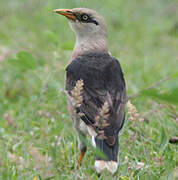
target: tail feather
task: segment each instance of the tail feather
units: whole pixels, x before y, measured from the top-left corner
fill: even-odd
[[[108,145],[106,141],[105,140],[101,140],[96,137],[95,139],[96,147],[100,149],[101,151],[102,152],[103,152],[106,157],[107,158],[103,160],[108,161],[115,161],[117,162],[119,144],[118,141],[118,135],[116,138],[115,144],[112,146]],[[96,157],[97,160],[102,160],[102,158],[100,157]]]
[[[116,141],[114,145],[112,146],[108,145],[106,141],[104,140],[97,139],[97,136],[95,139],[96,146],[102,151],[100,152],[103,152],[105,156],[105,159],[104,159],[101,157],[97,156],[95,162],[95,168],[98,173],[100,173],[105,169],[106,169],[113,174],[117,171],[118,163],[117,164],[118,158],[118,151],[119,145],[118,138],[117,136]]]

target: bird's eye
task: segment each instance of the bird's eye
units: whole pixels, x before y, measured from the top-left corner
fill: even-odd
[[[83,21],[87,21],[89,17],[87,16],[89,15],[84,14],[83,16],[82,14],[82,19]]]

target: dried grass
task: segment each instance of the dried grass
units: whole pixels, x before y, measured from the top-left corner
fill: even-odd
[[[10,152],[8,152],[7,155],[8,159],[10,162],[15,164],[18,170],[23,170],[25,168],[26,164],[24,159],[23,158],[23,157],[17,155]]]
[[[82,97],[84,83],[82,79],[80,81],[79,79],[76,83],[76,86],[74,88],[71,92],[72,100],[72,104],[73,102],[74,107],[80,107],[83,101],[83,95]]]
[[[98,114],[95,118],[95,124],[93,124],[101,129],[103,129],[108,126],[109,126],[109,122],[108,124],[107,120],[109,116],[109,109],[110,111],[109,103],[106,101],[105,101],[101,109],[100,109]],[[101,139],[106,139],[106,135],[105,137],[104,132],[103,130],[99,130],[98,133],[98,139],[103,140]]]
[[[44,155],[41,154],[37,148],[31,145],[29,148],[29,153],[31,156],[34,163],[33,168],[34,170],[38,171],[39,174],[44,178],[48,178],[53,176],[52,169],[53,169],[53,165],[52,164],[49,160],[48,154]]]
[[[7,121],[8,125],[16,129],[17,127],[17,125],[15,123],[13,118],[10,113],[6,112],[5,114],[4,112],[3,118]]]
[[[98,115],[95,117],[95,122],[96,120],[95,125],[95,126],[99,126],[97,127],[103,128],[109,126],[109,122],[108,124],[107,120],[109,116],[109,112],[110,108],[109,107],[109,103],[106,101],[105,101],[102,107],[99,111]]]
[[[144,120],[138,112],[135,106],[129,101],[127,102],[128,114],[130,115],[129,120],[132,122],[134,122],[138,120],[139,122],[143,122]]]

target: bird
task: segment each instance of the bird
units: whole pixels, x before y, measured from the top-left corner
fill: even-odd
[[[66,68],[65,86],[68,99],[68,110],[78,135],[78,145],[80,152],[78,163],[79,167],[87,149],[87,143],[85,143],[84,139],[87,135],[91,136],[92,145],[100,151],[104,156],[96,154],[94,165],[95,170],[99,173],[103,172],[105,170],[113,174],[117,171],[118,167],[119,134],[124,124],[125,118],[126,88],[123,72],[120,63],[116,58],[112,56],[108,49],[107,36],[108,36],[106,23],[104,17],[94,10],[86,8],[75,8],[71,9],[55,9],[54,12],[64,16],[69,20],[69,25],[74,32],[76,37],[76,41],[69,63]]]

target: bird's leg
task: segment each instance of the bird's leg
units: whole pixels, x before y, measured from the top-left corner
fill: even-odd
[[[78,140],[78,147],[80,151],[80,155],[78,161],[77,168],[79,168],[79,166],[80,166],[86,152],[87,148],[87,147],[83,141],[83,138],[85,138],[85,135],[80,132]]]
[[[78,169],[81,164],[83,158],[87,149],[85,142],[84,142],[86,137],[85,133],[81,130],[80,123],[80,119],[77,118],[78,116],[75,118],[73,118],[73,120],[74,126],[76,130],[78,133],[78,147],[80,151],[80,155],[78,161],[77,167]]]
[[[80,166],[84,156],[86,152],[87,148],[85,145],[81,150],[80,152],[80,156],[79,156],[77,168]]]

